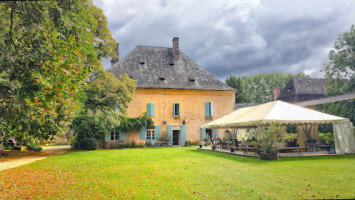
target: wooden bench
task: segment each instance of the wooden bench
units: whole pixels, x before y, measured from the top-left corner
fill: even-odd
[[[257,148],[255,147],[254,147],[243,146],[239,148],[243,151],[243,154],[248,154],[249,149],[250,150],[253,150],[254,151],[254,155],[258,154],[257,153]]]

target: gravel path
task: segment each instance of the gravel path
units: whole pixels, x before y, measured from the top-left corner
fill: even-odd
[[[1,162],[0,165],[0,171],[1,171],[17,167],[23,165],[24,165],[40,160],[44,159],[48,157],[48,155],[46,156],[39,156],[35,157],[35,156],[20,158],[14,159],[9,161]],[[70,150],[70,146],[69,145],[67,146],[57,146],[43,147],[43,153],[50,152],[52,153],[49,155],[56,155],[64,152]]]

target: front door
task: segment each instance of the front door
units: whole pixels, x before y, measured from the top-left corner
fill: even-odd
[[[180,131],[181,130],[173,130],[173,145],[179,145]]]

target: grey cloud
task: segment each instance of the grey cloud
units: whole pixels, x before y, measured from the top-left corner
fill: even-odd
[[[231,75],[251,75],[259,73],[269,73],[274,72],[295,73],[303,71],[314,77],[321,77],[319,70],[327,59],[327,54],[337,36],[341,33],[349,29],[355,17],[355,4],[350,0],[339,1],[335,0],[309,1],[261,0],[252,0],[231,1],[227,0],[209,1],[150,0],[144,1],[134,0],[104,1],[94,1],[94,4],[102,8],[109,21],[109,26],[115,38],[120,44],[120,57],[124,56],[137,45],[146,45],[170,47],[172,37],[180,36],[180,47],[182,51],[210,72],[222,80]]]

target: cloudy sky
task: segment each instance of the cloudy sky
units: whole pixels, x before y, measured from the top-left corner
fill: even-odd
[[[232,75],[238,76],[277,72],[290,73],[304,72],[312,77],[322,77],[321,69],[322,63],[327,62],[328,53],[339,34],[350,29],[351,24],[355,24],[355,0],[349,0],[217,0],[94,0],[94,4],[103,10],[108,19],[109,27],[116,41],[120,43],[120,58],[123,57],[137,45],[171,47],[173,36],[180,37],[180,49],[187,55],[215,76],[222,80]],[[109,67],[109,63],[105,63],[105,68]]]

